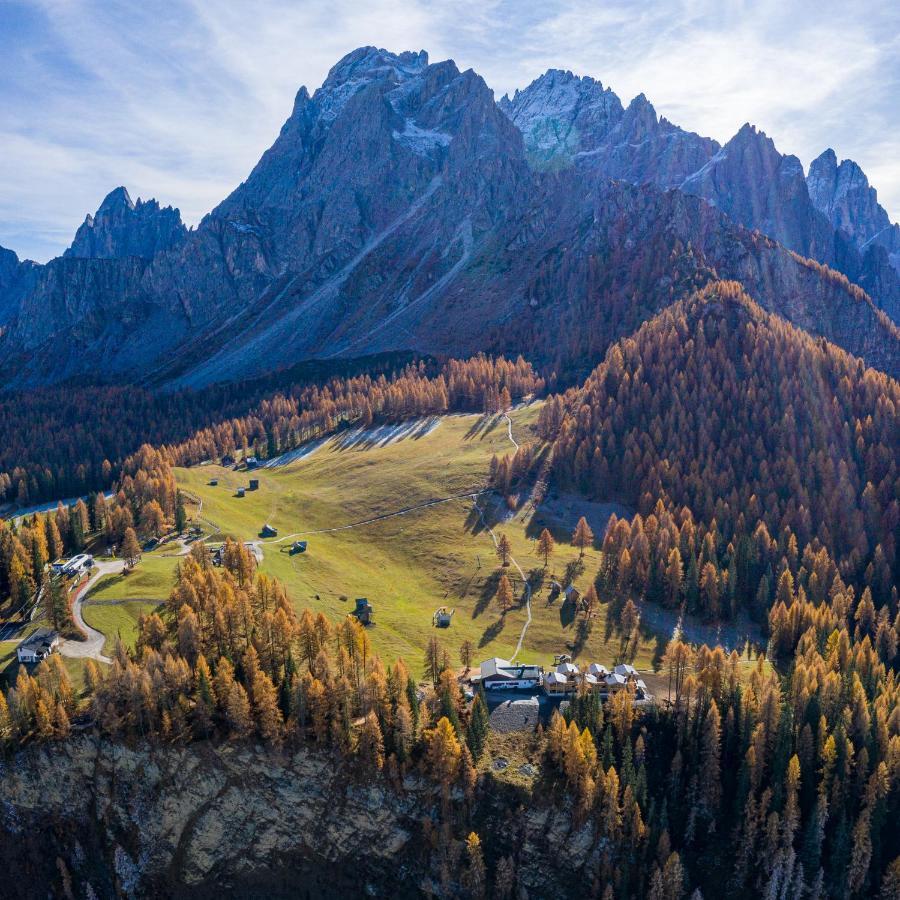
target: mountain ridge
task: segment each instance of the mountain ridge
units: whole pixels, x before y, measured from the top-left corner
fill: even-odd
[[[0,259],[0,346],[7,361],[0,374],[8,386],[23,387],[97,373],[104,380],[135,380],[163,386],[193,386],[248,377],[304,359],[401,349],[428,352],[533,351],[538,362],[571,369],[581,351],[600,355],[624,327],[636,328],[640,320],[595,306],[625,303],[636,290],[650,294],[639,306],[651,315],[677,296],[666,258],[693,246],[691,277],[745,278],[757,302],[896,375],[900,366],[895,316],[900,283],[886,247],[874,243],[861,256],[854,232],[836,226],[811,199],[800,161],[780,154],[766,135],[747,125],[725,147],[668,123],[641,94],[626,107],[598,81],[556,69],[498,103],[483,78],[448,61],[431,64],[425,51],[399,54],[364,46],[342,58],[314,94],[302,87],[278,136],[245,180],[189,232],[176,211],[152,201],[133,203],[124,188],[114,190],[80,228],[66,255],[41,267]],[[560,321],[578,306],[595,327],[568,355],[539,323]],[[602,297],[592,286],[591,266],[626,266],[623,274],[604,272]],[[844,282],[801,262],[808,257],[845,273]],[[815,179],[817,204],[828,210],[827,193]],[[869,205],[858,220],[872,221],[871,194],[860,194]],[[874,291],[887,322],[863,289]],[[654,245],[655,260],[649,263],[643,245]],[[754,237],[761,230],[779,243]]]

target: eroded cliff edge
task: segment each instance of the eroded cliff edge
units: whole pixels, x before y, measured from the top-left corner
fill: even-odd
[[[443,894],[440,867],[449,865],[451,882],[460,866],[451,853],[442,859],[441,802],[433,784],[412,775],[394,787],[383,776],[371,782],[327,754],[304,749],[278,752],[246,745],[128,746],[86,735],[59,743],[32,746],[0,761],[0,859],[7,885],[19,885],[22,897],[276,897],[413,897]],[[590,824],[573,830],[569,810],[534,801],[529,791],[488,777],[482,777],[474,807],[457,795],[453,804],[454,833],[459,831],[461,817],[487,837],[497,852],[516,854],[519,895],[538,898],[551,895],[586,866],[599,849]]]

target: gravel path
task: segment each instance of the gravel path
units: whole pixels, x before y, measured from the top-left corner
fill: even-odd
[[[518,571],[524,583],[526,602],[527,617],[519,637],[515,651],[510,658],[510,662],[514,661],[521,649],[525,634],[532,621],[531,602],[531,587],[519,563],[510,555],[509,559]],[[483,525],[491,537],[496,549],[498,545],[498,539],[492,528],[487,524],[482,507],[478,506],[477,495],[471,495],[474,507],[478,512]]]
[[[521,650],[526,632],[532,621],[532,613],[531,604],[532,590],[529,582],[522,568],[515,558],[510,555],[509,560],[515,567],[523,580],[525,593],[527,617],[519,636],[515,651],[510,658],[510,662],[514,661]],[[471,494],[473,505],[477,509],[483,525],[489,533],[496,548],[498,544],[498,538],[487,522],[484,516],[484,511],[479,505],[477,501],[478,494]],[[506,412],[503,416],[506,420],[509,439],[518,451],[519,446],[512,434],[512,420]]]
[[[519,446],[513,436],[512,429],[512,421],[508,413],[504,413],[504,418],[506,419],[509,439],[517,452],[519,450]]]
[[[104,634],[90,627],[83,618],[82,607],[90,591],[103,576],[121,571],[123,564],[122,560],[96,561],[94,572],[78,592],[72,607],[73,618],[76,624],[88,638],[83,641],[65,639],[60,642],[60,654],[70,658],[92,658],[103,663],[109,664],[113,661],[102,652],[106,638]]]

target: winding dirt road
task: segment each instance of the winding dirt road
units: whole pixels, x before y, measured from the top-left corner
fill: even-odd
[[[95,562],[95,569],[85,584],[79,589],[74,601],[72,609],[73,617],[77,625],[88,638],[83,641],[67,639],[61,641],[59,650],[62,655],[71,658],[91,658],[108,665],[113,661],[102,653],[106,638],[104,634],[90,627],[83,618],[82,607],[91,590],[103,576],[121,572],[124,563],[120,560],[112,560]]]

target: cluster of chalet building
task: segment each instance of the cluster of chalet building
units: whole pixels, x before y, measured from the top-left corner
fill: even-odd
[[[577,692],[583,686],[595,693],[609,695],[624,690],[630,683],[634,688],[639,700],[647,696],[647,686],[633,666],[626,664],[617,664],[612,671],[598,663],[591,663],[583,670],[568,659],[562,659],[547,673],[541,665],[515,663],[497,657],[481,662],[480,673],[472,678],[488,690],[515,690],[534,691],[542,689],[548,695],[563,695]]]

